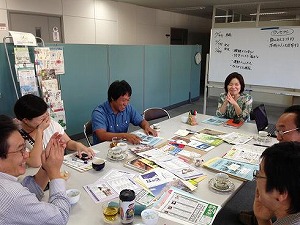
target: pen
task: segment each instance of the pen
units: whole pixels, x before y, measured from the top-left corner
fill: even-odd
[[[259,144],[252,144],[255,146],[267,147],[271,147],[269,146]]]

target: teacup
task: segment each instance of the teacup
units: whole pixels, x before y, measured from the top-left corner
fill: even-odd
[[[122,149],[122,153],[125,153],[128,147],[128,144],[124,142],[121,142],[117,144],[117,147],[120,147]]]
[[[111,158],[118,159],[122,157],[122,148],[118,146],[111,148],[108,150],[108,153]]]
[[[264,131],[259,131],[258,135],[257,140],[259,143],[263,143],[268,142],[270,138],[270,134],[268,132]]]
[[[221,189],[226,189],[228,188],[229,176],[227,174],[223,173],[217,173],[215,177],[215,187]]]
[[[102,170],[105,166],[105,160],[100,158],[94,158],[92,162],[92,167],[97,171],[98,171]]]

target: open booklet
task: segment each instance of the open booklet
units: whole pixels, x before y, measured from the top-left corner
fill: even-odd
[[[220,138],[226,142],[232,144],[244,144],[248,142],[252,139],[253,139],[253,136],[248,135],[234,132],[232,132],[227,134],[221,135],[219,135],[219,139]]]
[[[172,222],[169,224],[178,224],[193,225],[200,224],[211,225],[213,222],[218,212],[221,208],[221,206],[208,202],[188,193],[173,187],[172,187],[164,193],[152,208],[159,212],[160,217],[160,221],[162,221],[162,218]]]

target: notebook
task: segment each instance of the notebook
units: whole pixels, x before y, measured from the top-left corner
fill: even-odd
[[[274,124],[269,124],[268,121],[266,110],[264,104],[262,104],[253,109],[253,113],[256,124],[258,131],[265,131],[269,133],[272,137],[276,137],[275,133],[276,127]]]

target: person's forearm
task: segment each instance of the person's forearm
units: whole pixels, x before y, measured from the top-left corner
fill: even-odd
[[[141,122],[140,127],[144,130],[145,130],[150,127],[150,125],[145,119]]]
[[[43,150],[43,131],[38,129],[37,130],[35,138],[35,141],[33,147],[30,152],[29,157],[26,162],[30,167],[32,167],[36,168],[41,166],[41,154]]]
[[[238,116],[242,115],[242,111],[238,104],[234,105],[234,108],[237,116]]]
[[[37,173],[35,174],[34,179],[36,183],[40,186],[42,190],[44,190],[49,181],[49,178],[46,171],[41,167]]]

